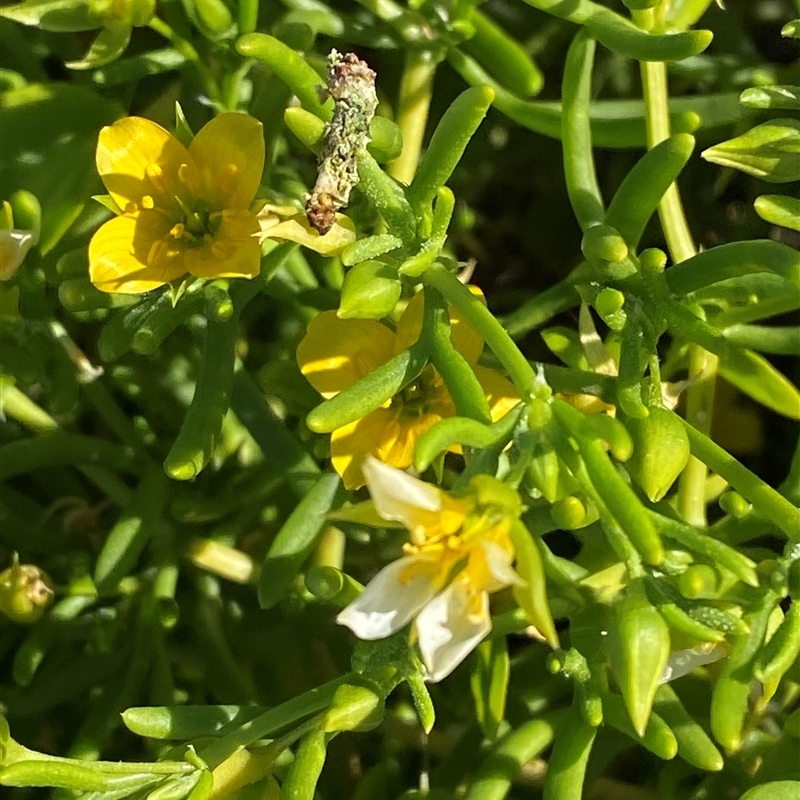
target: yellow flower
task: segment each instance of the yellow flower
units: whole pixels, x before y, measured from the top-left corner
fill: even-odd
[[[525,583],[512,567],[515,555],[509,532],[513,519],[520,511],[518,496],[509,500],[508,489],[487,477],[492,486],[486,491],[477,485],[465,498],[454,498],[434,487],[369,456],[363,468],[376,511],[384,520],[401,522],[410,532],[411,542],[404,546],[405,555],[381,570],[358,597],[338,615],[337,622],[348,627],[360,638],[370,640],[381,639],[399,630],[413,619],[413,636],[417,642],[430,681],[436,682],[447,676],[490,631],[489,594],[505,587]]]
[[[98,171],[108,191],[122,213],[104,224],[94,236],[89,246],[90,278],[99,289],[109,292],[142,293],[189,274],[199,278],[254,277],[260,269],[259,223],[250,209],[261,180],[265,150],[261,123],[245,114],[221,114],[202,128],[187,148],[166,130],[150,120],[128,116],[101,130],[96,156]]]
[[[364,485],[363,464],[370,455],[386,463],[404,469],[411,465],[415,445],[421,435],[440,419],[456,415],[453,402],[441,378],[432,366],[427,366],[416,379],[385,405],[362,418],[334,431],[331,438],[331,455],[334,468],[342,477],[346,488],[354,489]],[[306,335],[297,348],[297,360],[303,374],[324,397],[329,398],[349,387],[416,341],[422,329],[423,294],[419,292],[408,305],[394,331],[376,320],[339,319],[334,311],[321,312],[310,322]],[[511,384],[496,371],[476,364],[484,346],[481,336],[460,317],[457,310],[450,306],[453,344],[471,366],[487,396],[493,421],[503,416],[519,401],[519,395]]]

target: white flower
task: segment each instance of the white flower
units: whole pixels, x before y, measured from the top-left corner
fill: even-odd
[[[497,507],[480,507],[472,497],[454,498],[437,488],[370,457],[363,469],[376,511],[384,520],[401,522],[411,533],[411,542],[404,547],[405,555],[381,570],[370,582],[359,597],[339,614],[337,621],[351,629],[359,638],[371,640],[387,637],[413,620],[413,631],[430,681],[440,681],[452,672],[490,631],[489,593],[513,584],[524,583],[512,567],[514,552],[509,537],[510,518]]]

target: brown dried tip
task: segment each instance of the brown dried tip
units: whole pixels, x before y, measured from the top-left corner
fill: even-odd
[[[358,182],[358,158],[363,155],[370,140],[369,127],[377,106],[375,87],[375,72],[353,53],[342,55],[333,49],[328,58],[327,85],[323,93],[334,99],[334,115],[325,130],[323,145],[319,155],[317,180],[307,200],[306,211],[308,223],[323,236],[334,226],[337,211],[348,204],[351,190]]]
[[[327,234],[334,224],[336,217],[336,212],[337,206],[333,197],[330,193],[314,191],[310,195],[306,204],[306,214],[309,224],[321,235]]]

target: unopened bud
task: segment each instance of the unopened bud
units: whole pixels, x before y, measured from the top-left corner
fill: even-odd
[[[39,619],[53,598],[52,582],[49,576],[42,570],[34,565],[20,564],[16,552],[10,566],[0,574],[0,611],[13,621],[26,624],[32,623]]]

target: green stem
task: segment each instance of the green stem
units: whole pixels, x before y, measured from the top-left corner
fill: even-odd
[[[423,279],[426,284],[435,287],[453,305],[458,309],[464,317],[481,336],[505,368],[524,400],[532,394],[536,385],[536,373],[501,324],[485,305],[481,303],[457,277],[439,265],[434,265],[425,274]]]
[[[411,183],[416,171],[422,146],[433,88],[433,81],[440,58],[432,49],[410,49],[407,53],[400,88],[396,121],[401,130],[403,139],[403,149],[401,155],[388,166],[388,174],[406,185]]]
[[[687,390],[686,419],[695,428],[707,435],[711,428],[717,359],[697,346],[691,344],[689,355],[690,366],[689,373],[690,386]],[[646,114],[648,148],[652,148],[670,136],[669,100],[665,62],[641,62],[641,68]],[[693,257],[697,252],[688,226],[677,185],[673,183],[667,190],[658,207],[660,220],[674,265]],[[708,468],[693,456],[681,476],[678,497],[678,510],[691,525],[706,526],[706,509],[704,491]],[[646,25],[652,21],[652,12],[645,12],[637,18]]]
[[[223,762],[238,748],[247,747],[257,740],[269,737],[275,732],[321,712],[328,708],[338,687],[352,677],[352,673],[340,677],[317,688],[310,690],[275,708],[269,710],[201,750],[199,756],[213,769]]]
[[[785,533],[793,541],[800,539],[800,510],[777,491],[767,484],[704,434],[696,429],[689,422],[684,422],[693,454],[724,479],[740,494],[751,503],[758,514],[772,522]]]
[[[220,92],[216,81],[197,51],[191,43],[177,34],[165,21],[157,17],[153,17],[148,24],[150,28],[168,40],[173,47],[197,69],[201,83],[209,98],[217,105],[220,101]]]

